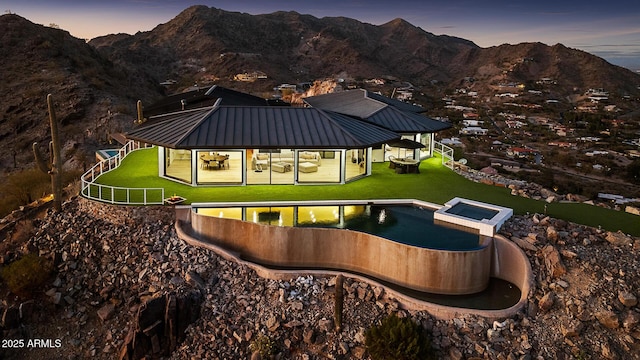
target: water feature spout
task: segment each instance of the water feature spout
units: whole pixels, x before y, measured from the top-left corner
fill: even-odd
[[[378,219],[378,224],[383,224],[385,222],[386,218],[386,212],[383,208],[379,214]]]

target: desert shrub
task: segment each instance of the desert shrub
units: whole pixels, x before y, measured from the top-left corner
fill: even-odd
[[[271,356],[271,355],[275,355],[276,349],[275,342],[269,337],[265,335],[261,335],[251,342],[250,347],[251,352],[258,352],[262,358],[267,358]]]
[[[12,293],[24,297],[30,297],[34,291],[40,288],[48,280],[51,270],[51,265],[46,259],[33,254],[28,254],[5,267],[0,271],[0,275]]]
[[[431,342],[423,328],[408,318],[399,318],[396,314],[392,314],[381,321],[380,325],[374,325],[366,331],[365,343],[372,360],[416,360],[435,359],[435,355],[431,347]]]
[[[33,221],[29,219],[25,219],[16,223],[14,230],[11,236],[11,240],[17,243],[21,244],[27,242],[31,237],[34,231]]]
[[[36,169],[29,169],[11,173],[3,176],[0,180],[0,194],[5,195],[0,198],[0,217],[4,217],[20,206],[25,205],[43,196],[43,195],[51,192],[51,185],[50,176]]]

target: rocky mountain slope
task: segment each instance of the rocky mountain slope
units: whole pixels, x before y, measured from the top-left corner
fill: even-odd
[[[122,126],[116,113],[130,110],[130,114],[135,114],[135,102],[138,98],[153,99],[161,95],[157,85],[151,78],[134,67],[126,68],[114,63],[103,56],[82,40],[73,37],[66,31],[34,24],[15,14],[0,15],[0,53],[2,53],[0,69],[0,93],[2,97],[0,104],[0,145],[5,151],[0,152],[0,165],[3,169],[22,168],[32,163],[31,143],[35,141],[47,143],[50,137],[46,101],[46,95],[52,92],[57,108],[57,115],[60,122],[63,141],[71,147],[70,143],[81,142],[86,143],[103,141],[107,131]],[[15,165],[13,159],[14,152],[16,156]]]
[[[437,320],[428,312],[406,310],[381,287],[345,277],[343,329],[340,333],[333,327],[334,277],[301,276],[279,281],[261,278],[248,267],[226,260],[210,251],[186,245],[175,233],[173,212],[167,208],[112,206],[75,198],[65,203],[63,213],[51,213],[39,219],[22,219],[15,226],[10,239],[24,239],[12,249],[0,248],[1,257],[10,260],[29,250],[54,261],[55,272],[35,302],[17,298],[4,289],[0,293],[0,329],[5,339],[51,339],[60,341],[60,346],[26,349],[0,348],[2,359],[86,358],[103,359],[121,359],[133,353],[137,359],[158,349],[153,358],[190,359],[251,359],[251,344],[264,335],[271,339],[280,359],[368,359],[364,333],[371,326],[392,312],[411,318],[429,332],[438,359],[640,359],[640,325],[638,256],[640,251],[640,239],[565,222],[538,215],[516,216],[506,223],[500,233],[523,247],[531,263],[535,279],[526,310],[508,318],[490,319],[462,314],[451,320]],[[158,321],[141,314],[156,308],[158,298],[177,300],[177,321],[170,327],[162,310]],[[202,302],[197,320],[190,324],[188,315],[194,313],[179,300],[195,298]],[[187,331],[174,338],[165,336],[173,327],[182,328],[189,323]],[[144,349],[144,344],[156,336],[155,347]],[[136,330],[140,332],[133,348],[131,341]],[[162,352],[169,348],[176,349],[173,353]]]

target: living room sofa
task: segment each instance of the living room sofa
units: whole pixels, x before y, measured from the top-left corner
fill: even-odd
[[[252,154],[251,167],[254,170],[258,169],[257,164],[262,168],[269,167],[271,163],[278,163],[282,162],[292,164],[295,162],[294,157],[295,153],[292,151],[286,151],[278,153],[256,153]],[[299,154],[299,162],[308,162],[320,166],[321,164],[321,157],[319,152],[307,151],[301,151]]]

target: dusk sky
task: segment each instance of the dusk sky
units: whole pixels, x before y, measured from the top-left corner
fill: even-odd
[[[225,10],[259,14],[290,10],[319,17],[332,16],[343,16],[378,25],[396,18],[402,18],[426,31],[439,35],[444,34],[468,39],[482,47],[538,41],[550,45],[561,43],[569,47],[583,50],[602,57],[612,63],[640,70],[640,0],[580,1],[522,1],[410,0],[383,1],[379,0],[230,0],[208,1],[176,0],[103,0],[98,1],[70,0],[0,0],[2,11],[15,13],[36,23],[48,25],[53,23],[68,31],[75,37],[88,39],[107,34],[149,31],[159,24],[167,22],[191,5],[204,5]]]

